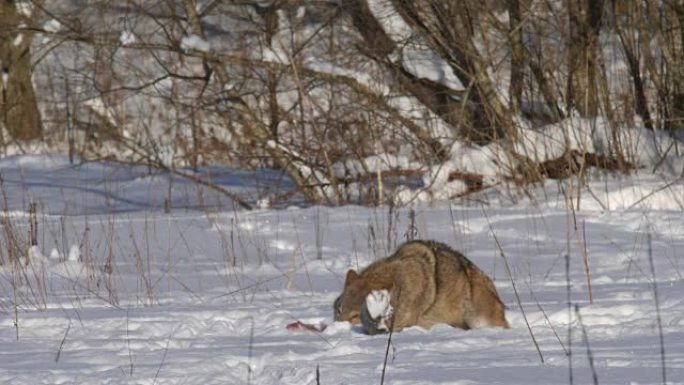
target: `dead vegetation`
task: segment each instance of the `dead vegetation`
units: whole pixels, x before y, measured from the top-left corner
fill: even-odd
[[[522,184],[583,174],[588,167],[624,172],[639,166],[619,142],[621,129],[641,123],[649,130],[674,134],[684,128],[684,26],[684,4],[678,0],[646,2],[589,1],[552,3],[534,0],[444,2],[440,1],[369,0],[304,2],[295,0],[228,2],[192,0],[132,1],[121,4],[97,0],[83,7],[67,2],[2,3],[0,19],[12,20],[0,27],[0,56],[4,73],[0,110],[4,132],[0,144],[5,153],[28,151],[27,140],[40,140],[51,150],[86,159],[119,159],[174,171],[222,162],[240,168],[276,168],[288,176],[306,202],[328,204],[354,202],[379,203],[381,185],[406,185],[405,176],[424,176],[430,168],[450,161],[452,144],[457,142],[476,147],[497,142],[507,152],[502,182]],[[569,147],[564,155],[550,159],[530,157],[512,148],[524,130],[536,130],[574,116],[605,121],[612,141],[601,153],[591,148]],[[449,180],[463,180],[467,186],[464,195],[488,187],[477,169],[451,171]],[[412,164],[383,164],[381,176],[368,158],[387,154],[408,159]],[[363,172],[346,170],[349,161],[359,165]],[[30,77],[40,91],[35,96]]]

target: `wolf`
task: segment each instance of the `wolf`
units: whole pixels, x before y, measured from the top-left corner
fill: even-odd
[[[470,329],[485,327],[495,327],[508,328],[504,306],[491,279],[464,255],[439,242],[420,240],[404,243],[391,256],[374,262],[358,273],[351,268],[347,273],[342,293],[334,302],[334,317],[336,321],[347,321],[354,325],[361,325],[365,333],[372,334],[392,331],[396,332],[415,325],[429,330],[435,324],[447,324],[457,328]]]

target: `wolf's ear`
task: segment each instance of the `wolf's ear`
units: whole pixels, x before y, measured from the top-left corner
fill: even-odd
[[[348,286],[358,279],[359,275],[358,274],[355,270],[351,269],[347,272],[345,282],[345,287]]]

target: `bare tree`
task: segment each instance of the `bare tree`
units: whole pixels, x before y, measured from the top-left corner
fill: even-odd
[[[511,62],[509,94],[510,94],[509,107],[512,111],[521,112],[523,92],[525,80],[525,56],[523,19],[522,12],[526,8],[520,0],[507,0],[509,19],[509,35],[511,55]]]
[[[583,117],[596,117],[599,111],[598,67],[598,62],[602,54],[599,48],[599,36],[602,24],[604,0],[567,0],[567,9],[569,21],[569,30],[567,55],[568,75],[567,79],[566,106],[567,110],[577,109]]]
[[[311,203],[337,204],[364,199],[381,203],[387,179],[426,175],[433,166],[450,162],[452,143],[500,146],[508,159],[497,159],[507,179],[523,183],[552,175],[566,176],[582,169],[577,163],[613,165],[612,154],[620,155],[620,124],[636,112],[648,128],[681,128],[684,49],[682,0],[664,0],[656,2],[505,0],[492,1],[382,0],[317,1],[289,0],[231,2],[183,0],[109,2],[94,0],[83,6],[73,1],[34,3],[30,19],[17,10],[14,2],[0,2],[0,61],[8,69],[1,107],[3,122],[12,139],[42,137],[54,144],[68,137],[70,151],[91,157],[117,157],[198,179],[202,164],[225,163],[242,168],[270,167],[296,187],[282,194],[269,184],[264,191],[273,201],[297,196]],[[550,122],[557,122],[577,112],[587,118],[606,117],[615,144],[606,160],[570,145],[560,159],[537,159],[534,151],[519,150],[525,135]],[[474,189],[483,188],[483,178],[471,169],[452,173]],[[627,76],[612,76],[616,68],[628,68]],[[33,92],[31,74],[41,93]],[[613,55],[611,43],[621,51]]]
[[[32,21],[27,16],[20,13],[14,1],[0,1],[0,65],[2,72],[0,110],[3,125],[13,140],[27,140],[40,138],[42,134],[41,116],[37,103],[32,81],[31,43],[33,34],[28,27]]]
[[[448,64],[465,87],[466,91],[450,89],[443,84],[417,77],[409,72],[398,63],[387,59],[388,55],[396,50],[397,43],[392,41],[384,32],[381,25],[370,11],[366,0],[356,0],[349,3],[351,12],[355,25],[372,51],[372,57],[388,66],[394,66],[393,70],[404,88],[424,104],[458,129],[464,137],[479,142],[486,142],[506,134],[515,135],[515,128],[508,109],[501,100],[489,76],[485,59],[475,47],[473,17],[479,10],[469,2],[408,1],[396,0],[388,2],[422,40]]]

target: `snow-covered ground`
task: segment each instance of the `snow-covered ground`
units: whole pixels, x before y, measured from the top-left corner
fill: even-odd
[[[385,371],[385,384],[589,384],[594,374],[600,384],[662,384],[664,361],[668,384],[684,384],[684,214],[684,185],[642,171],[629,177],[600,176],[581,194],[580,209],[573,215],[555,182],[537,188],[534,198],[511,199],[507,191],[489,191],[488,202],[418,204],[415,209],[415,230],[409,229],[409,209],[371,208],[352,206],[239,210],[213,192],[163,174],[150,174],[146,168],[96,162],[73,167],[63,157],[20,156],[1,159],[0,252],[0,384],[380,384],[389,336],[367,336],[348,324],[332,322],[332,302],[341,290],[346,269],[359,268],[389,253],[414,230],[419,238],[440,240],[461,251],[492,276],[505,304],[511,328],[464,331],[440,325],[429,331],[414,328],[392,335]],[[224,169],[206,169],[203,175],[255,203],[267,186],[282,182],[277,174],[256,174]],[[38,246],[28,248],[29,202],[37,202]],[[296,321],[329,325],[323,332],[288,330],[285,326]],[[8,264],[12,244],[25,251],[20,264]],[[593,297],[591,304],[582,253],[586,247]],[[171,214],[164,214],[165,199],[171,202]],[[572,306],[568,306],[568,276]]]

